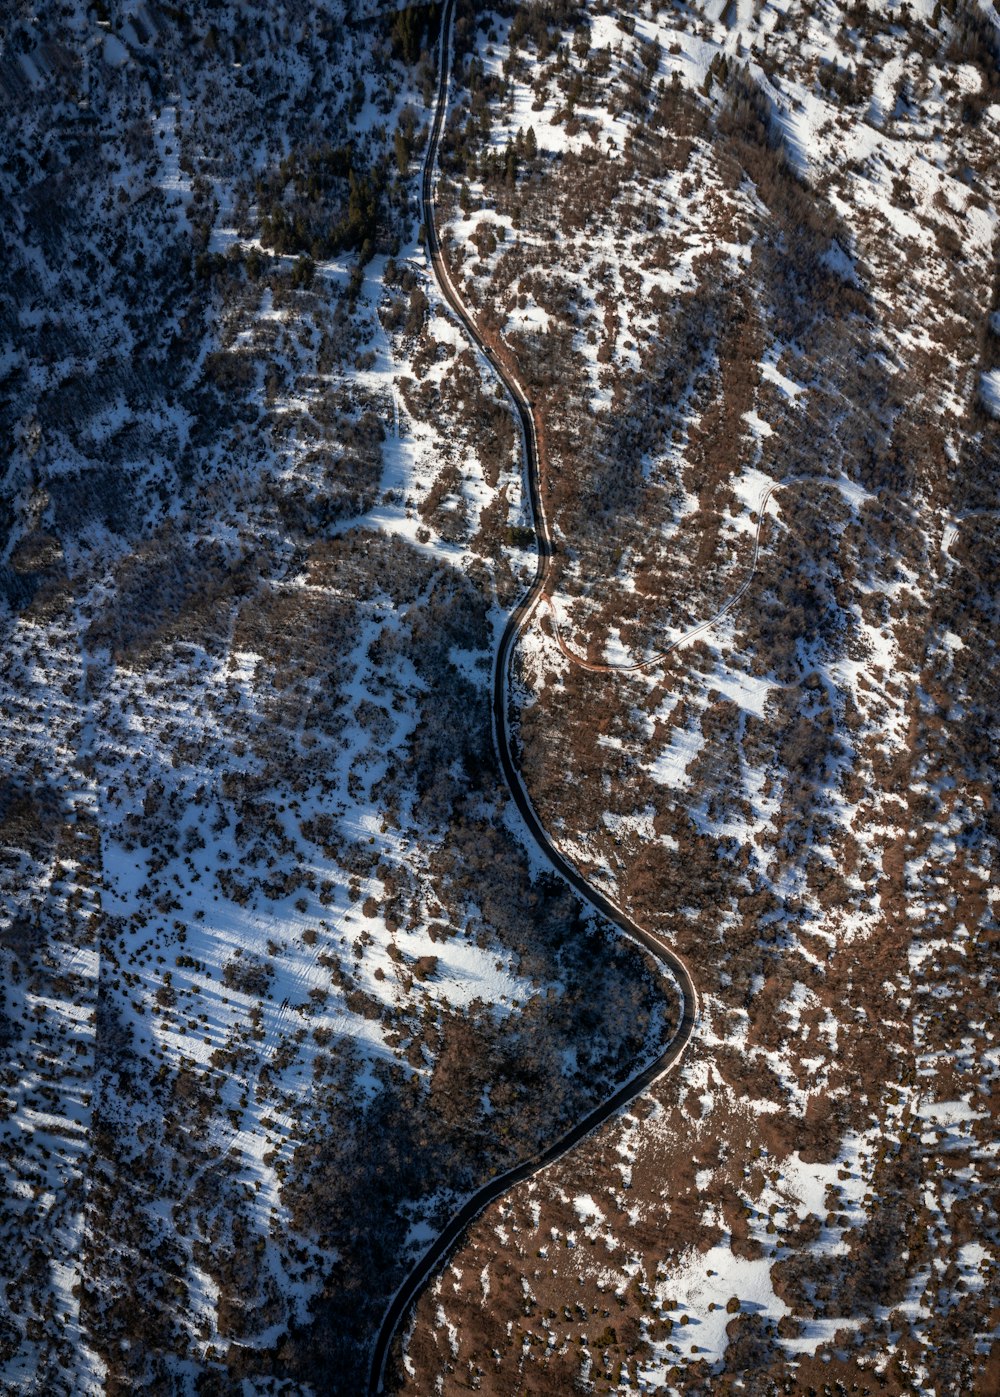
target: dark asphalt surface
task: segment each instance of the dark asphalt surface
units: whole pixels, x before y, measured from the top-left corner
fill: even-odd
[[[517,1184],[559,1159],[599,1126],[606,1122],[678,1062],[693,1034],[698,1015],[697,993],[686,965],[668,946],[636,923],[589,883],[548,838],[535,812],[511,750],[508,671],[512,653],[545,590],[553,549],[540,491],[538,445],[532,409],[524,391],[484,341],[451,282],[443,259],[434,219],[433,194],[435,160],[447,106],[450,71],[450,45],[454,0],[447,0],[442,11],[438,94],[422,176],[421,207],[428,251],[441,293],[506,389],[518,417],[523,438],[526,476],[538,544],[535,575],[531,585],[508,619],[497,650],[493,678],[492,712],[495,744],[503,773],[522,819],[549,863],[579,895],[626,936],[650,952],[669,974],[671,991],[680,993],[681,1013],[677,1030],[666,1050],[544,1150],[486,1183],[466,1201],[402,1283],[386,1311],[372,1355],[368,1388],[370,1394],[381,1393],[390,1344],[408,1311],[428,1281],[440,1269],[470,1223],[491,1203]]]

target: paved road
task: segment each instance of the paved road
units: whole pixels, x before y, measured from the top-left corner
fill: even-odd
[[[422,174],[421,201],[427,248],[442,295],[507,390],[520,425],[528,489],[538,544],[535,578],[507,622],[496,653],[493,675],[492,718],[495,744],[505,779],[526,827],[553,868],[588,903],[630,939],[643,947],[664,967],[671,997],[678,992],[682,1003],[679,1024],[667,1049],[547,1148],[484,1185],[470,1197],[404,1280],[385,1313],[373,1353],[369,1378],[369,1393],[382,1392],[387,1355],[394,1335],[421,1290],[444,1263],[468,1226],[485,1208],[512,1187],[554,1162],[635,1098],[677,1063],[691,1038],[698,1018],[698,996],[686,965],[667,945],[636,923],[589,883],[549,839],[536,813],[512,753],[509,699],[509,665],[514,650],[544,594],[554,552],[539,485],[539,454],[533,410],[521,383],[483,338],[451,280],[441,250],[434,218],[434,165],[446,111],[451,65],[451,36],[454,0],[447,0],[442,11],[438,95]]]

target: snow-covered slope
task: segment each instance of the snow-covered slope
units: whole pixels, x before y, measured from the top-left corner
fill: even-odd
[[[0,1387],[7,1391],[358,1392],[383,1301],[462,1194],[577,1119],[664,1040],[671,1018],[640,961],[594,925],[526,850],[493,761],[488,694],[493,641],[533,562],[514,423],[496,385],[437,300],[418,236],[415,188],[433,89],[434,9],[386,4],[18,1],[0,19],[0,183],[6,295],[0,299],[0,702]],[[998,1385],[996,1159],[996,607],[1000,368],[998,17],[987,3],[700,0],[619,8],[554,0],[490,12],[461,5],[440,201],[452,275],[486,330],[504,336],[535,404],[559,581],[521,660],[517,697],[525,776],[547,827],[599,887],[684,953],[704,999],[700,1033],[676,1079],[488,1214],[417,1311],[400,1381],[415,1395],[435,1391],[993,1391]],[[751,586],[710,632],[656,659],[749,581]]]
[[[359,1390],[379,1313],[409,1261],[465,1191],[563,1129],[660,1044],[671,1018],[640,958],[617,947],[527,855],[493,762],[488,695],[494,637],[528,564],[515,432],[492,383],[436,300],[417,235],[415,184],[433,87],[432,12],[388,7],[148,4],[24,6],[3,21],[3,188],[8,291],[1,308],[5,454],[0,526],[2,920],[0,924],[0,1386],[16,1392]]]
[[[685,955],[704,998],[702,1033],[654,1104],[518,1193],[484,1222],[419,1312],[409,1353],[414,1394],[472,1373],[480,1390],[717,1392],[858,1383],[944,1393],[989,1390],[996,1374],[995,972],[996,574],[1000,445],[989,386],[996,374],[1000,21],[989,5],[718,4],[545,8],[484,15],[469,36],[450,118],[448,255],[463,293],[514,351],[543,427],[545,501],[559,541],[560,586],[522,659],[524,770],[543,820],[592,879]],[[712,630],[658,662],[655,656],[744,587],[765,502],[760,552],[749,590]],[[601,666],[650,662],[642,673],[601,674],[574,664],[567,650]]]

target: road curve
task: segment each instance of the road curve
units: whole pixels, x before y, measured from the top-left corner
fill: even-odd
[[[577,893],[628,938],[650,953],[669,975],[671,991],[678,990],[682,1003],[678,1028],[665,1051],[548,1147],[483,1185],[463,1205],[403,1281],[386,1310],[372,1354],[368,1386],[369,1394],[382,1393],[386,1362],[393,1337],[420,1291],[445,1261],[469,1224],[491,1203],[514,1186],[557,1160],[677,1064],[692,1036],[700,1012],[695,986],[685,963],[657,937],[640,926],[590,884],[550,840],[535,811],[512,752],[509,701],[509,670],[512,653],[544,595],[554,549],[539,484],[539,453],[533,409],[520,382],[485,341],[452,282],[441,249],[434,218],[434,168],[447,105],[451,65],[451,40],[454,0],[445,0],[441,16],[438,89],[421,181],[421,210],[428,253],[442,295],[508,393],[521,429],[526,480],[538,544],[534,579],[508,619],[496,652],[492,678],[492,720],[494,741],[504,777],[525,825],[549,863]]]

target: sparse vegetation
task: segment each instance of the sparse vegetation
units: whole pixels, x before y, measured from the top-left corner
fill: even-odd
[[[518,598],[536,547],[510,405],[437,296],[420,245],[416,181],[434,97],[438,6],[300,12],[282,4],[90,6],[72,1],[15,15],[0,55],[0,177],[9,212],[0,407],[6,450],[0,506],[0,859],[1,1383],[75,1391],[358,1390],[383,1302],[457,1197],[577,1121],[671,1031],[670,1014],[641,959],[535,868],[509,825],[490,735],[490,653],[500,612]],[[556,586],[517,662],[517,747],[536,807],[587,877],[687,956],[702,992],[699,1038],[682,1070],[483,1219],[418,1312],[403,1389],[735,1391],[738,1386],[957,1393],[993,1390],[997,1231],[990,1104],[995,1094],[996,427],[983,375],[997,371],[997,23],[983,6],[642,6],[621,15],[562,0],[483,10],[462,1],[455,19],[453,96],[441,151],[440,226],[454,282],[537,409],[546,511],[556,527]],[[751,589],[723,623],[638,675],[597,676],[568,661],[552,631],[590,661],[648,658],[743,586],[765,482],[773,482]]]

